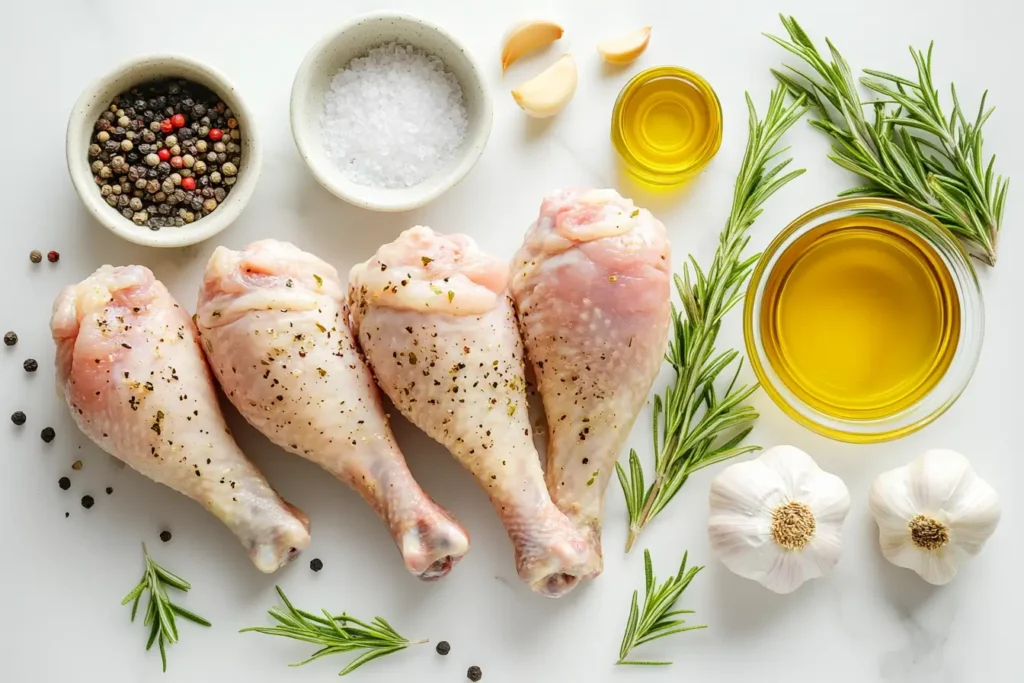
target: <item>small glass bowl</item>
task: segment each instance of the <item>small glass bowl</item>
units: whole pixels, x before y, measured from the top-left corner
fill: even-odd
[[[812,209],[788,225],[771,243],[762,255],[754,270],[746,293],[744,309],[744,334],[747,353],[759,382],[775,403],[790,417],[808,429],[836,440],[863,444],[893,440],[917,431],[941,416],[957,399],[966,387],[977,365],[982,345],[984,325],[984,310],[982,296],[975,272],[969,258],[953,235],[929,215],[905,203],[889,199],[854,198],[833,201]],[[827,414],[809,405],[787,387],[769,360],[762,337],[760,322],[765,286],[778,260],[797,239],[824,223],[853,216],[862,216],[892,221],[912,230],[933,248],[951,275],[960,307],[960,324],[958,346],[946,372],[933,388],[913,404],[893,414],[872,419],[846,419]]]
[[[717,95],[708,82],[699,75],[682,67],[670,66],[660,66],[647,69],[634,76],[621,90],[614,105],[611,126],[611,136],[613,145],[621,158],[627,172],[641,182],[658,187],[670,187],[680,185],[691,179],[705,167],[717,153],[721,145],[723,132],[722,109]],[[645,162],[628,144],[624,130],[626,123],[623,119],[623,114],[632,98],[638,96],[644,87],[660,79],[673,79],[682,81],[693,87],[701,96],[708,110],[710,120],[705,137],[700,146],[685,163],[659,168]]]

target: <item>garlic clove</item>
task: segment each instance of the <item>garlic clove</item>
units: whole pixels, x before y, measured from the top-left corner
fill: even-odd
[[[643,53],[649,44],[651,32],[651,25],[615,37],[598,44],[597,49],[602,59],[606,62],[614,64],[627,64],[633,61]]]
[[[544,20],[534,20],[519,23],[512,27],[504,39],[501,57],[502,71],[506,71],[510,65],[526,54],[557,41],[562,37],[564,30],[559,24]]]
[[[773,471],[767,468],[759,458],[751,461],[737,463],[726,468],[713,480],[709,495],[712,510],[718,510],[734,512],[744,515],[770,515],[772,510],[786,502],[785,482]]]
[[[898,532],[902,535],[906,534],[908,521],[918,514],[917,508],[913,503],[909,492],[908,469],[904,467],[884,472],[875,479],[869,494],[869,509],[881,529],[891,532]]]
[[[577,85],[577,71],[575,61],[570,54],[565,54],[547,69],[513,90],[512,95],[519,106],[528,114],[537,118],[545,118],[555,115],[564,108],[574,95]]]
[[[972,485],[976,476],[967,459],[957,452],[946,449],[933,449],[927,451],[908,465],[909,492],[915,508],[920,511],[944,509],[956,492]]]

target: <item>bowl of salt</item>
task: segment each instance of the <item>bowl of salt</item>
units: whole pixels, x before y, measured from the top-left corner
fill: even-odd
[[[320,184],[337,196],[354,205],[377,211],[404,211],[423,206],[457,184],[477,162],[489,138],[493,107],[480,70],[466,48],[443,28],[412,16],[391,11],[359,15],[321,39],[309,52],[296,74],[292,89],[290,111],[292,133],[300,154]]]

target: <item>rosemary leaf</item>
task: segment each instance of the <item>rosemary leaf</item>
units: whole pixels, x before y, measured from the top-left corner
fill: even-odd
[[[984,161],[982,128],[994,109],[986,106],[987,92],[982,96],[976,115],[969,121],[963,110],[954,84],[949,87],[953,108],[948,117],[944,112],[933,77],[933,42],[926,51],[909,48],[917,73],[913,79],[878,70],[864,69],[866,76],[856,80],[848,63],[833,44],[826,40],[831,60],[826,60],[793,17],[780,16],[790,40],[771,35],[766,36],[803,61],[809,69],[804,72],[786,64],[787,73],[772,69],[777,80],[794,96],[804,96],[814,107],[819,118],[811,123],[834,140],[830,160],[865,179],[869,183],[845,192],[840,196],[885,197],[904,201],[931,215],[957,236],[972,256],[993,267],[996,263],[998,238],[1010,179],[994,173],[994,156]],[[864,102],[857,89],[858,82],[880,98]],[[865,106],[873,111],[873,122],[869,124],[864,114]]]
[[[642,610],[638,605],[638,591],[633,592],[627,624],[620,648],[617,665],[662,666],[672,664],[668,661],[636,661],[627,659],[630,652],[637,646],[668,636],[688,631],[706,628],[706,625],[687,625],[685,621],[675,617],[692,614],[692,610],[676,610],[672,609],[692,580],[704,567],[698,566],[687,569],[688,552],[684,554],[678,573],[659,586],[653,572],[650,551],[644,550],[645,588],[644,600]]]
[[[272,618],[284,626],[274,627],[251,627],[243,629],[239,632],[254,632],[297,640],[321,646],[307,659],[289,666],[301,666],[325,656],[362,650],[363,652],[346,665],[339,675],[346,675],[366,663],[378,658],[426,641],[411,642],[396,632],[385,619],[376,616],[370,624],[343,613],[335,617],[328,610],[321,610],[321,615],[297,609],[289,600],[281,588],[277,587],[278,594],[287,608],[287,613],[275,606],[267,612]]]
[[[743,361],[735,349],[716,354],[715,343],[724,315],[742,299],[741,289],[760,255],[742,256],[748,242],[746,231],[760,215],[765,200],[804,171],[787,170],[790,160],[775,162],[785,150],[776,148],[781,136],[807,111],[806,95],[786,106],[786,86],[781,85],[772,93],[764,120],[760,119],[748,94],[749,133],[744,158],[736,180],[732,210],[721,233],[719,245],[708,269],[702,269],[691,256],[674,279],[681,307],[672,307],[672,331],[666,358],[675,372],[675,378],[653,402],[654,477],[648,486],[636,451],[630,451],[628,471],[617,462],[616,471],[625,496],[629,519],[628,552],[640,532],[668,505],[692,473],[708,466],[759,449],[755,446],[739,446],[759,414],[745,403],[758,386],[736,385]],[[724,394],[719,395],[715,388],[721,377],[732,377]]]

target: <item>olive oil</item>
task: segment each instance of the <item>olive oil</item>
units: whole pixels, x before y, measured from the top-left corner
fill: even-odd
[[[642,181],[655,185],[674,185],[684,182],[702,169],[718,151],[722,136],[722,118],[720,105],[714,91],[699,75],[677,67],[657,67],[640,73],[625,86],[619,96],[613,114],[612,139],[629,172]]]
[[[942,379],[957,349],[960,331],[960,304],[952,274],[932,246],[917,234],[895,222],[861,215],[831,220],[798,237],[780,256],[766,280],[759,324],[768,359],[786,387],[807,404],[828,415],[843,419],[875,419],[893,415],[917,402]]]

